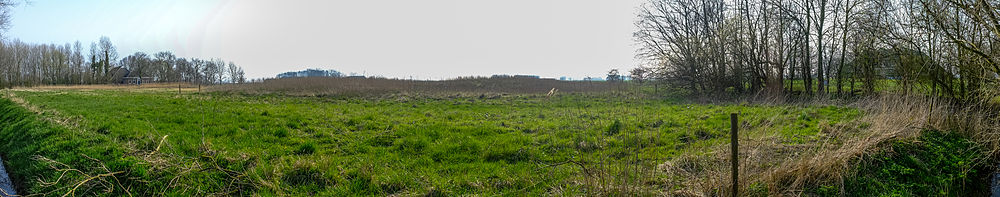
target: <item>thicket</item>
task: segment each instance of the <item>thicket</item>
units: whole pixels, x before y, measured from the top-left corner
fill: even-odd
[[[771,96],[794,95],[824,95],[847,96],[876,93],[888,89],[975,101],[994,99],[1000,91],[997,87],[1000,81],[1000,48],[996,44],[1000,39],[1000,5],[997,1],[961,0],[764,0],[760,1],[744,0],[649,0],[639,11],[635,36],[641,47],[639,56],[647,61],[650,78],[698,93],[717,93],[730,92],[740,94],[764,93]]]

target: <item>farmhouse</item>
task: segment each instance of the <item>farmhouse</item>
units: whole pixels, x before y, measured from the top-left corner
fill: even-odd
[[[141,77],[136,75],[134,76],[132,72],[126,68],[119,66],[111,69],[108,73],[109,78],[109,82],[113,84],[131,84],[140,85],[144,83],[152,82],[156,80],[154,77]]]

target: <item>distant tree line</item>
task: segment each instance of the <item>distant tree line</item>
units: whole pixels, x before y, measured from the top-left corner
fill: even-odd
[[[159,52],[151,55],[139,51],[120,59],[116,48],[107,37],[101,37],[99,41],[90,45],[89,52],[85,53],[82,44],[78,42],[62,45],[48,44],[31,44],[16,40],[0,42],[0,87],[28,86],[60,84],[102,84],[115,82],[120,77],[119,70],[126,69],[129,77],[139,77],[157,82],[184,82],[212,84],[216,83],[242,83],[246,82],[243,69],[232,62],[227,62],[220,59],[205,60],[194,58],[189,59],[176,57],[172,52]]]
[[[300,71],[294,71],[282,73],[275,76],[278,78],[286,78],[307,77],[343,77],[347,76],[338,71],[334,70],[309,69],[308,69]]]
[[[207,60],[178,58],[170,52],[161,52],[151,55],[140,52],[120,58],[116,48],[108,37],[102,37],[95,43],[91,43],[87,54],[79,41],[62,45],[26,43],[16,39],[10,40],[2,33],[10,26],[10,9],[19,3],[12,0],[0,0],[0,59],[0,88],[23,86],[63,84],[103,84],[117,81],[127,73],[129,77],[138,77],[144,79],[150,79],[154,82],[230,83],[243,83],[247,81],[243,69],[232,62],[227,62],[220,59]]]
[[[637,23],[638,31],[633,34],[642,47],[640,57],[648,61],[648,76],[697,93],[718,93],[722,92],[821,95],[851,95],[891,88],[907,92],[917,92],[964,99],[975,99],[997,93],[1000,82],[1000,2],[980,0],[651,0],[640,8]]]
[[[509,79],[513,78],[520,79],[539,79],[542,77],[535,75],[518,75],[500,74],[497,74],[493,75],[489,78],[496,79]]]

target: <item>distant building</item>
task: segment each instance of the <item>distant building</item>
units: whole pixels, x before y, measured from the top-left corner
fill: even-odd
[[[128,69],[124,67],[119,66],[112,68],[109,72],[109,77],[108,79],[110,83],[115,84],[131,84],[140,85],[144,83],[150,83],[154,82],[158,79],[154,77],[140,77],[136,75]]]
[[[597,77],[586,77],[582,80],[585,81],[607,81],[603,78]]]
[[[123,84],[126,82],[126,78],[131,76],[128,76],[132,73],[129,69],[119,66],[111,69],[108,73],[109,79],[108,77],[109,82],[116,84]]]

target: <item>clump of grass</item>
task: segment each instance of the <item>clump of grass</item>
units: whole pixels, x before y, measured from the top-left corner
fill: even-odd
[[[425,194],[422,196],[429,197],[444,197],[449,196],[446,192],[440,189],[434,188],[433,188]]]
[[[405,138],[396,141],[394,145],[397,151],[407,154],[412,155],[419,155],[424,154],[425,149],[429,147],[430,143],[423,139]]]
[[[381,147],[388,147],[393,145],[396,140],[397,136],[391,135],[379,135],[371,138],[367,140],[367,143],[372,146]]]
[[[282,177],[283,182],[292,186],[308,186],[320,188],[323,188],[334,183],[329,179],[328,179],[324,173],[315,166],[315,164],[308,163],[304,163],[300,162],[295,164],[291,170],[285,173]]]
[[[306,142],[308,143],[303,143],[298,146],[294,152],[295,154],[300,155],[306,155],[313,154],[316,150],[316,144],[315,144],[311,142]]]
[[[103,125],[102,125],[96,129],[96,132],[100,134],[109,134],[111,129],[110,125],[106,124],[105,124]]]
[[[281,128],[283,129],[278,129],[273,132],[273,135],[276,137],[280,138],[284,138],[288,136],[288,134],[289,134],[287,129],[285,129]]]
[[[286,122],[286,127],[292,129],[299,129],[301,125],[301,124],[296,121],[288,121],[290,122]]]
[[[605,132],[606,135],[610,135],[609,136],[618,134],[623,128],[623,125],[621,121],[619,120],[614,120],[613,123],[608,126]]]

